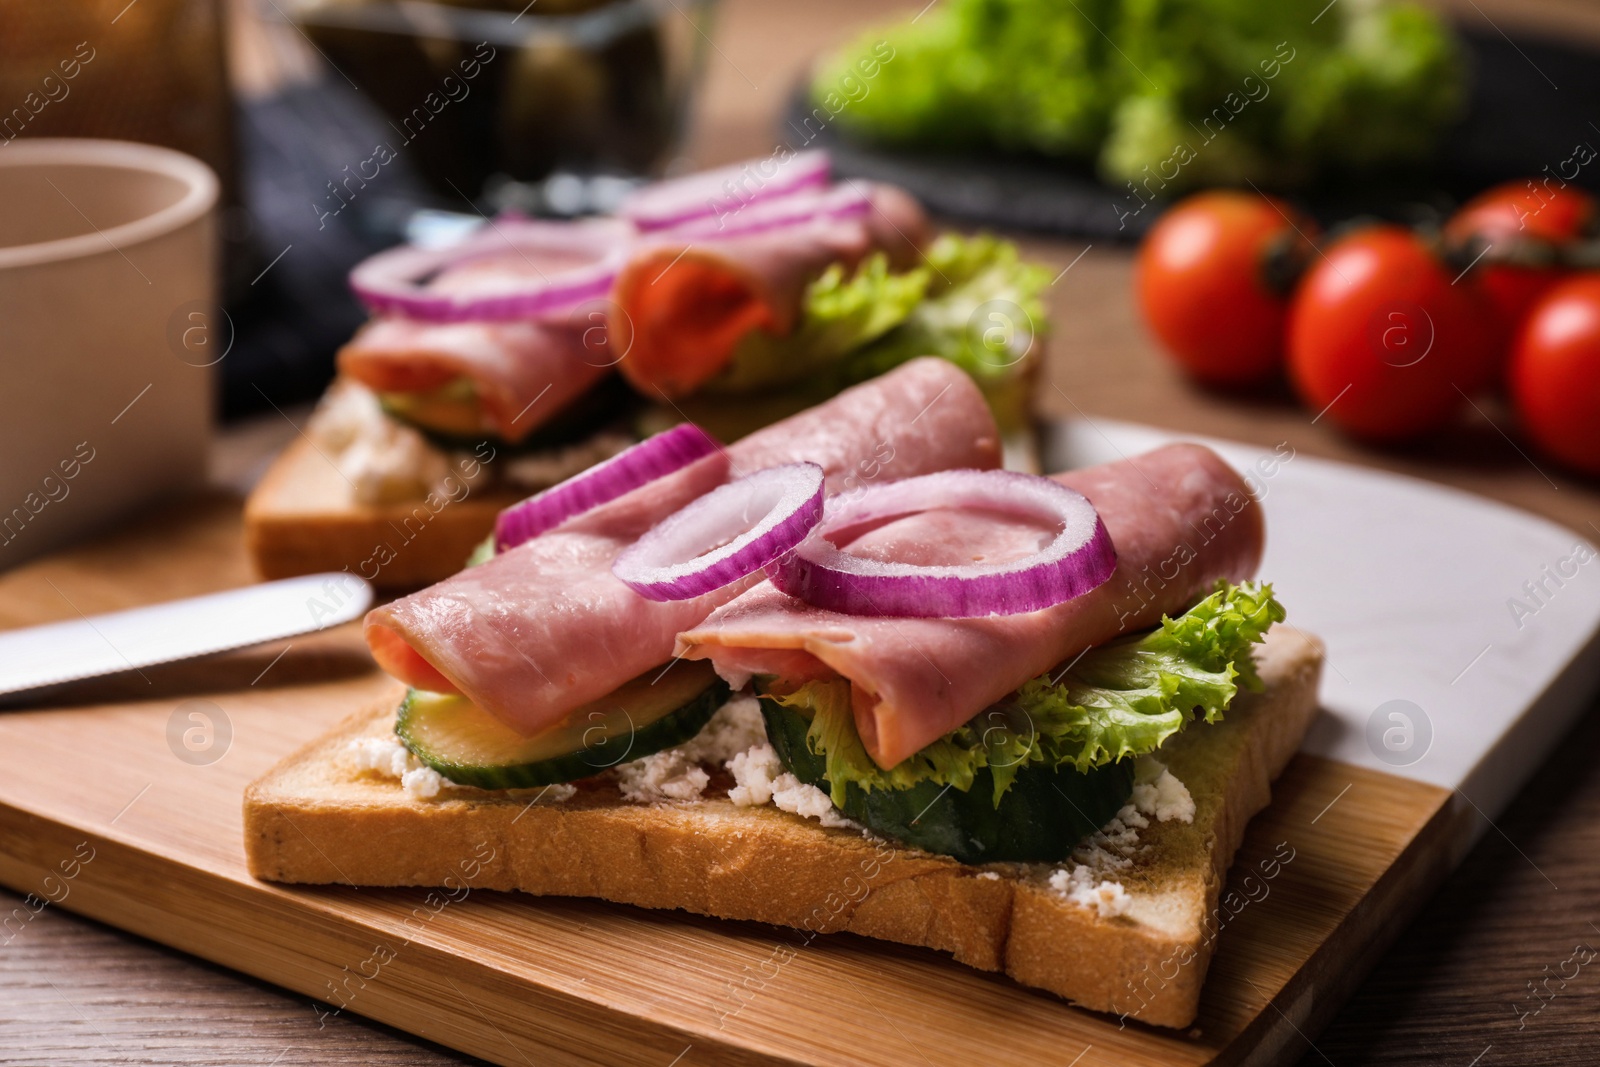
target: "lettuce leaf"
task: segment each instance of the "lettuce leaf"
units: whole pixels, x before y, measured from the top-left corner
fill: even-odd
[[[1267,583],[1224,584],[1177,618],[1165,617],[1158,628],[1089,650],[1061,675],[1032,678],[1004,700],[891,769],[878,768],[868,754],[855,728],[848,681],[841,679],[805,683],[785,695],[763,694],[812,716],[807,745],[824,756],[835,805],[843,803],[846,782],[854,781],[863,789],[905,789],[925,780],[967,791],[982,767],[991,768],[996,806],[1023,766],[1074,767],[1080,771],[1153,752],[1197,717],[1209,723],[1221,718],[1241,685],[1255,692],[1262,688],[1250,650],[1286,614]]]
[[[1407,4],[1382,4],[1347,12],[1341,49],[1306,72],[1284,98],[1283,145],[1289,152],[1335,158],[1347,168],[1373,167],[1391,162],[1425,160],[1434,145],[1427,132],[1442,129],[1464,109],[1463,64],[1453,37],[1430,10]]]
[[[800,323],[790,335],[779,338],[756,329],[737,345],[730,367],[711,385],[718,390],[739,391],[790,384],[819,374],[833,376],[835,364],[847,354],[873,342],[905,321],[926,294],[933,271],[925,265],[900,273],[892,273],[882,252],[864,260],[848,279],[841,264],[834,264],[807,288]]]
[[[967,725],[936,741],[889,770],[880,769],[869,756],[854,724],[848,681],[837,679],[803,684],[788,695],[770,697],[785,705],[813,713],[806,741],[812,752],[825,755],[832,800],[836,808],[844,805],[847,781],[855,781],[866,789],[908,789],[926,779],[968,791],[977,772],[986,763],[974,753],[974,740]]]
[[[464,568],[471,568],[487,562],[496,555],[496,541],[494,533],[490,533],[484,540],[476,545],[464,563]]]
[[[817,65],[812,87],[813,115],[859,138],[881,143],[972,151],[989,146],[1092,163],[1121,192],[1125,181],[1137,186],[1140,199],[1219,182],[1302,183],[1315,176],[1426,161],[1465,101],[1466,72],[1459,43],[1442,17],[1421,4],[1392,0],[1337,5],[1310,22],[1301,7],[1272,0],[946,0],[910,20],[872,29]]]
[[[986,235],[967,237],[946,234],[926,251],[925,268],[932,274],[926,295],[896,328],[847,358],[844,373],[851,383],[875,377],[915,357],[933,354],[960,365],[981,387],[990,388],[1017,377],[1039,359],[1047,320],[1042,294],[1052,278],[1048,268],[1022,261],[1014,243]]]
[[[755,330],[739,343],[730,367],[708,387],[722,392],[797,385],[825,395],[879,375],[918,356],[937,355],[957,363],[989,391],[1021,379],[1039,358],[1046,317],[1041,294],[1051,278],[1047,268],[1022,261],[1014,243],[985,235],[966,237],[947,233],[929,247],[922,263],[906,271],[892,272],[881,252],[865,259],[851,276],[836,264],[808,287],[800,323],[790,335],[780,338]]]

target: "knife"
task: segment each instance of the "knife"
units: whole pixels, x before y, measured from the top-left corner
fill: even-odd
[[[61,622],[0,632],[0,696],[244,647],[324,629],[358,618],[371,604],[373,593],[369,583],[347,572],[326,572],[126,610]]]

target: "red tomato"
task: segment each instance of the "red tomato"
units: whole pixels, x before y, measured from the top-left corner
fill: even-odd
[[[1291,255],[1305,243],[1295,229],[1310,234],[1315,224],[1278,202],[1264,196],[1230,191],[1212,191],[1189,197],[1166,213],[1145,238],[1136,263],[1136,292],[1145,321],[1177,362],[1195,378],[1213,384],[1238,385],[1264,380],[1281,364],[1287,298],[1269,283],[1269,264],[1275,255]]]
[[[1600,477],[1600,274],[1583,274],[1571,278],[1552,290],[1531,312],[1514,345],[1509,377],[1512,399],[1528,434],[1545,453],[1578,470]]]
[[[1543,242],[1560,246],[1592,231],[1597,217],[1595,197],[1573,186],[1553,187],[1548,180],[1529,179],[1496,185],[1467,203],[1447,222],[1445,237],[1462,242],[1475,236],[1488,243],[1490,254],[1503,251],[1512,241]],[[1515,266],[1499,264],[1474,271],[1474,281],[1493,307],[1497,324],[1507,344],[1539,298],[1568,273],[1556,267]]]
[[[1417,234],[1397,226],[1385,225],[1364,229],[1339,240],[1310,268],[1293,297],[1288,333],[1288,365],[1294,386],[1305,404],[1356,437],[1389,442],[1423,434],[1446,423],[1463,403],[1463,395],[1484,386],[1494,372],[1497,351],[1485,311],[1465,286],[1452,285],[1452,276]]]

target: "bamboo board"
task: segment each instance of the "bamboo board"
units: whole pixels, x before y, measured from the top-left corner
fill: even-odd
[[[589,902],[471,891],[455,902],[423,891],[284,887],[255,882],[244,870],[240,803],[246,784],[389,684],[372,666],[354,626],[314,637],[103,682],[0,716],[0,749],[8,755],[0,786],[0,883],[304,994],[308,1012],[351,1011],[502,1064],[889,1064],[928,1061],[1139,1065],[1273,1063],[1301,1054],[1317,1028],[1445,871],[1464,830],[1449,790],[1328,760],[1298,756],[1275,787],[1273,805],[1253,822],[1233,870],[1247,872],[1287,843],[1295,858],[1223,927],[1196,1027],[1176,1034],[1094,1015],[930,953],[834,934],[794,949],[795,932]],[[0,627],[48,621],[223,588],[249,581],[235,499],[211,496],[164,509],[111,538],[0,577]],[[179,759],[193,701],[208,701],[225,716],[232,737],[215,763]]]

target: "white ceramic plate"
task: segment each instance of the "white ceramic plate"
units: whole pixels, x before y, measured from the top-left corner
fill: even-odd
[[[1586,708],[1600,678],[1600,551],[1584,536],[1518,509],[1424,481],[1296,454],[1287,444],[1274,449],[1183,435],[1145,426],[1097,419],[1060,421],[1046,428],[1045,469],[1052,471],[1124,458],[1174,440],[1198,440],[1215,448],[1251,482],[1266,506],[1268,538],[1261,576],[1274,584],[1293,624],[1321,637],[1328,647],[1321,715],[1303,746],[1307,752],[1456,789],[1488,819],[1497,814]]]

